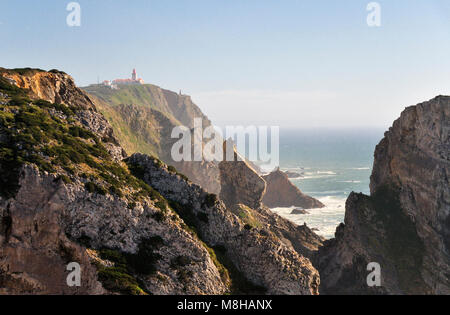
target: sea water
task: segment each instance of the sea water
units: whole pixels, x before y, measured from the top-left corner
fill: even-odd
[[[327,207],[320,209],[312,209],[307,211],[311,214],[301,215],[294,215],[290,213],[297,207],[271,209],[275,212],[299,225],[306,223],[309,227],[315,229],[316,233],[326,238],[333,238],[337,226],[344,221],[346,199],[352,191],[369,194],[370,175],[372,171],[374,151],[376,146],[382,138],[384,131],[380,129],[363,128],[357,129],[286,129],[280,128],[280,165],[282,170],[296,172],[302,175],[290,180],[304,193],[320,200]]]

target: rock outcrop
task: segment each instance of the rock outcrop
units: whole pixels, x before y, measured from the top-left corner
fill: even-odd
[[[263,203],[270,208],[283,207],[301,207],[305,209],[323,208],[325,206],[320,201],[304,194],[290,181],[287,174],[278,169],[270,174],[263,177],[267,184],[267,190],[263,199]]]
[[[132,86],[121,86],[117,91],[101,85],[94,85],[83,88],[90,96],[99,110],[114,128],[120,143],[125,150],[130,154],[139,152],[155,156],[167,164],[173,166],[180,172],[211,193],[219,194],[221,189],[220,185],[218,163],[203,161],[174,161],[171,155],[172,146],[179,139],[173,139],[171,135],[174,128],[178,126],[185,126],[190,129],[194,129],[194,118],[201,119],[203,128],[210,126],[211,122],[193,102],[189,96],[166,90],[154,85],[147,84]]]
[[[322,245],[323,239],[310,230],[306,225],[302,226],[298,226],[286,219],[274,213],[261,202],[266,192],[266,183],[256,172],[248,162],[238,158],[238,154],[234,151],[234,161],[224,161],[219,164],[222,190],[220,197],[228,208],[245,223],[250,226],[263,227],[267,228],[279,238],[286,245],[293,248],[301,255],[309,258],[318,247]],[[224,143],[224,150],[226,156],[226,143]]]
[[[16,69],[12,70],[1,68],[0,69],[1,76],[5,78],[18,87],[30,92],[29,96],[38,99],[43,99],[53,103],[70,104],[73,106],[83,110],[94,110],[95,108],[91,100],[84,92],[77,88],[72,77],[65,73],[60,71],[54,70],[48,72],[37,69]]]
[[[219,163],[221,187],[220,197],[228,207],[238,204],[243,204],[254,209],[261,207],[262,199],[266,191],[266,183],[248,163],[244,159],[240,158],[236,152],[234,152],[234,161],[227,161],[225,160]],[[224,147],[224,156],[226,156],[226,141]]]
[[[317,271],[306,257],[284,238],[281,232],[270,227],[286,225],[265,208],[256,213],[252,209],[247,218],[237,215],[219,199],[191,182],[184,176],[154,157],[138,154],[121,161],[122,149],[117,144],[111,127],[86,95],[75,87],[69,76],[59,72],[47,73],[38,70],[22,69],[0,72],[0,87],[2,102],[0,106],[0,169],[3,175],[0,182],[0,294],[223,294],[227,293],[318,294],[320,279]],[[79,263],[81,270],[82,287],[67,286],[67,265],[73,262]],[[286,232],[307,236],[311,231],[305,227],[297,229],[293,223]],[[318,244],[309,244],[311,248],[302,243],[306,251],[311,252]],[[43,84],[41,80],[48,80],[56,84]],[[249,220],[254,214],[256,221]]]
[[[282,242],[270,228],[257,222],[252,226],[242,218],[229,211],[223,202],[214,195],[209,194],[198,186],[187,181],[175,173],[171,173],[166,169],[158,167],[158,163],[152,158],[139,154],[135,154],[128,159],[128,163],[136,167],[145,181],[160,192],[164,197],[176,203],[175,208],[178,208],[178,213],[197,230],[201,239],[205,241],[211,247],[220,248],[223,253],[244,276],[253,283],[266,289],[268,294],[317,294],[317,286],[320,282],[318,274],[308,259],[298,254],[292,247]]]
[[[70,97],[62,105],[38,98],[52,95],[58,100],[58,91],[43,93],[33,81],[35,70],[7,70],[7,74],[14,72],[14,80],[5,80],[1,71],[0,86],[5,103],[0,107],[0,167],[2,174],[0,197],[0,294],[11,294],[223,294],[229,291],[229,278],[211,251],[185,224],[168,205],[167,201],[152,188],[133,176],[123,162],[118,161],[119,157],[108,151],[108,143],[115,147],[111,127],[86,97],[84,104],[72,103]],[[66,269],[70,261],[81,265],[81,287],[68,287],[66,280],[69,273]],[[61,73],[40,73],[39,78],[49,78],[53,81],[71,79]],[[63,95],[85,95],[81,90],[65,91]],[[16,81],[26,82],[35,88],[20,88]],[[66,85],[75,90],[73,82]]]
[[[315,264],[321,275],[321,293],[356,294],[450,294],[450,187],[449,183],[450,161],[450,97],[440,96],[430,101],[407,108],[387,133],[376,149],[374,167],[371,179],[371,197],[353,193],[347,200],[345,222],[337,230],[335,239],[326,242],[320,250]],[[369,288],[366,283],[367,265],[371,262],[378,262],[381,267],[382,287]]]

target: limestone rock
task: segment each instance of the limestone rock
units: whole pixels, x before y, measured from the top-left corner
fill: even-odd
[[[321,208],[325,206],[318,200],[304,194],[293,184],[291,182],[286,174],[279,169],[278,169],[270,174],[263,177],[267,184],[267,190],[263,199],[263,203],[270,208],[283,207],[292,207],[290,206],[300,207],[307,209]]]
[[[298,254],[293,248],[282,241],[272,232],[266,228],[247,225],[231,211],[227,209],[224,203],[216,197],[207,193],[197,185],[186,181],[178,175],[160,167],[155,159],[141,154],[134,154],[127,160],[131,165],[135,165],[141,170],[142,178],[150,185],[156,188],[166,198],[179,204],[182,211],[190,217],[201,238],[211,246],[217,248],[223,248],[227,256],[240,271],[254,284],[265,287],[268,294],[317,294],[317,286],[320,281],[319,276],[308,259]],[[271,217],[275,222],[276,218]]]
[[[370,293],[381,294],[450,294],[450,186],[448,181],[450,169],[450,97],[440,96],[430,101],[407,108],[387,133],[376,149],[374,167],[371,179],[371,197],[353,193],[348,199],[346,207],[345,225],[341,225],[337,230],[335,239],[326,242],[324,247],[320,249],[315,265],[321,273],[322,284],[321,293],[356,294]],[[381,265],[382,275],[382,286],[378,288],[367,288],[366,279],[368,273],[366,269],[369,262],[377,262]]]
[[[266,183],[246,161],[238,157],[238,155],[235,151],[233,161],[223,161],[219,163],[221,186],[221,190],[220,197],[228,207],[238,204],[243,204],[254,209],[260,207],[263,196],[266,191]],[[224,146],[226,148],[226,141]],[[224,154],[226,156],[226,149]]]

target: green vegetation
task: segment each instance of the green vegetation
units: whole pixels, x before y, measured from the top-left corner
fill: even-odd
[[[7,70],[7,71],[16,73],[20,75],[35,74],[33,73],[44,72],[46,71],[41,69],[35,68],[14,68],[16,69]]]
[[[8,80],[1,76],[0,77],[0,92],[4,93],[10,96],[11,97],[17,97],[22,96],[20,97],[25,97],[27,93],[26,92],[25,90],[19,88],[14,85],[10,84]]]
[[[0,170],[2,174],[0,181],[0,195],[8,199],[15,195],[19,187],[18,182],[20,169],[24,163],[34,164],[42,171],[57,174],[66,184],[70,184],[75,176],[86,179],[86,187],[89,192],[100,194],[113,194],[121,197],[125,196],[132,201],[139,201],[144,197],[150,196],[154,200],[159,201],[163,199],[159,194],[141,180],[132,175],[125,164],[115,162],[101,142],[94,134],[79,124],[71,117],[76,109],[62,104],[53,104],[43,100],[32,100],[26,97],[26,91],[14,86],[0,76],[0,92],[9,96],[7,104],[0,105]],[[64,115],[66,119],[58,118]],[[123,189],[127,189],[126,195]]]
[[[207,207],[211,208],[216,204],[218,200],[217,195],[213,194],[208,194],[206,197],[204,202]]]
[[[231,260],[227,257],[225,248],[221,246],[210,247],[209,245],[204,242],[198,232],[199,228],[199,221],[205,222],[209,219],[207,213],[200,212],[199,214],[195,215],[191,206],[185,205],[184,206],[170,199],[169,203],[170,207],[179,215],[185,224],[184,228],[198,239],[208,251],[212,260],[220,273],[223,283],[227,285],[230,289],[230,294],[263,294],[268,290],[260,286],[255,285],[245,278],[245,277],[236,267]],[[209,201],[217,200],[217,196],[212,194],[209,195]]]
[[[168,171],[175,174],[179,176],[186,181],[189,181],[188,177],[181,173],[177,171],[175,167],[170,165],[168,167]]]
[[[100,258],[114,263],[113,267],[106,267],[100,264],[97,264],[99,280],[105,288],[113,292],[117,292],[122,294],[135,295],[149,294],[142,287],[138,278],[134,274],[145,275],[150,275],[156,273],[156,263],[162,257],[154,251],[164,245],[164,241],[158,236],[150,238],[142,240],[139,246],[139,251],[135,254],[124,253],[116,250],[107,249],[103,249],[99,251]]]
[[[253,210],[246,206],[241,204],[236,210],[232,210],[241,220],[245,225],[244,227],[246,230],[250,230],[254,228],[258,229],[262,227],[262,225],[258,220],[254,218],[253,213],[252,215]]]
[[[121,144],[127,152],[132,153],[140,152],[145,154],[158,156],[162,152],[161,143],[161,133],[163,128],[162,124],[166,122],[174,126],[182,124],[172,117],[170,108],[156,96],[158,93],[159,87],[148,85],[122,86],[117,91],[102,85],[93,85],[83,89],[91,95],[92,95],[97,108],[103,114],[113,127]]]

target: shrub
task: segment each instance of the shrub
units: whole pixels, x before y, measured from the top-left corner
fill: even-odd
[[[100,186],[95,183],[91,182],[87,182],[85,185],[86,190],[90,193],[96,193],[102,195],[106,195],[107,193],[106,189]]]
[[[208,194],[205,198],[205,205],[210,208],[214,206],[215,206],[218,200],[217,195],[213,194]]]
[[[198,219],[203,222],[206,223],[210,222],[209,221],[208,214],[203,212],[199,212],[197,215]]]

